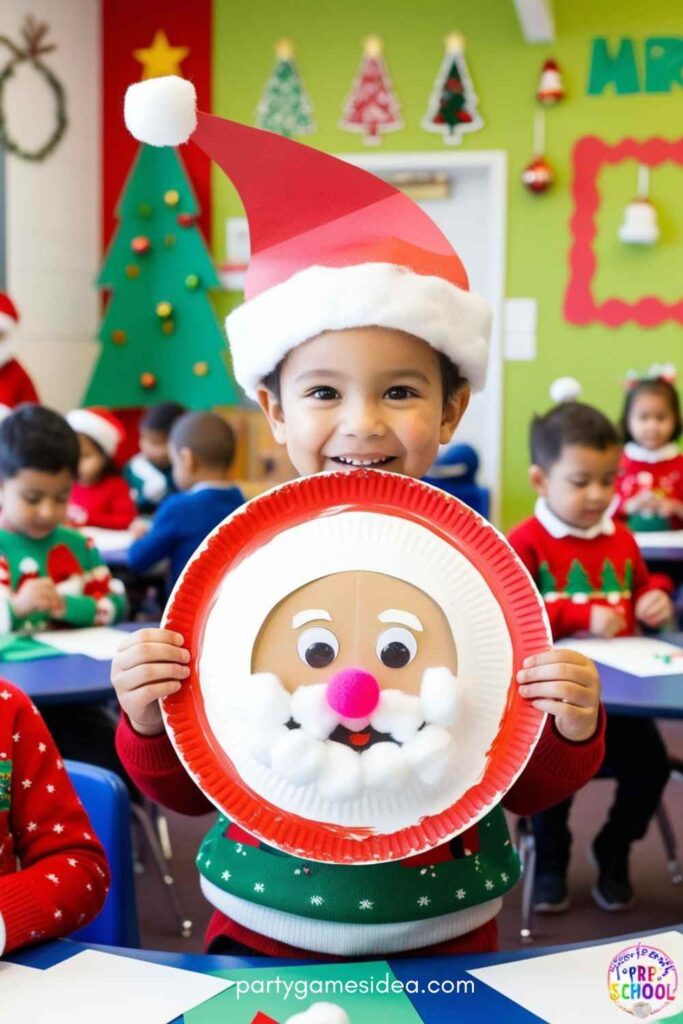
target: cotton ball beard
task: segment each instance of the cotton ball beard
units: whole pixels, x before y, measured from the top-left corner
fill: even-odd
[[[285,1024],[351,1024],[350,1018],[344,1010],[338,1005],[327,1002],[318,1002],[311,1005],[307,1010],[288,1018]]]
[[[326,701],[327,684],[302,685],[290,694],[275,674],[253,673],[243,686],[238,687],[229,712],[240,721],[240,740],[251,756],[275,775],[304,791],[311,788],[320,798],[335,801],[351,801],[368,792],[394,797],[413,779],[432,788],[445,782],[452,767],[457,747],[450,729],[458,721],[463,701],[462,684],[447,667],[428,668],[422,675],[420,695],[407,694],[399,690],[381,690],[379,703],[372,714],[362,719],[343,718]],[[340,725],[357,734],[369,729],[383,735],[364,749],[330,738]]]

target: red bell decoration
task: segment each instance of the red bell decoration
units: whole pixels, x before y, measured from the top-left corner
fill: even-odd
[[[136,236],[131,241],[130,246],[132,251],[137,254],[147,254],[151,249],[151,240],[146,236]]]
[[[535,157],[527,166],[522,173],[521,178],[523,184],[529,191],[539,194],[544,192],[554,184],[555,177],[553,169],[543,157]]]
[[[553,59],[547,59],[544,64],[541,73],[538,87],[536,97],[539,102],[547,106],[552,106],[564,99],[565,93],[560,69],[558,63]]]

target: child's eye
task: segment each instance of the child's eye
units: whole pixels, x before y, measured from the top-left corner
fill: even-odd
[[[339,393],[333,388],[329,386],[321,386],[310,390],[305,397],[312,397],[318,400],[327,401],[333,400],[339,398]]]
[[[406,386],[400,386],[393,386],[387,390],[385,397],[395,401],[400,400],[404,400],[407,398],[414,397],[416,393],[414,390]]]

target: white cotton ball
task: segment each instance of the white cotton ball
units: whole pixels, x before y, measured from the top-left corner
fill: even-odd
[[[288,1018],[285,1024],[351,1024],[350,1019],[346,1012],[339,1005],[326,1002],[318,1002],[313,1004],[305,1011]]]
[[[176,146],[188,141],[197,126],[196,107],[196,90],[191,82],[177,76],[165,76],[145,80],[132,85],[127,89],[124,102],[124,119],[129,132],[141,142],[156,146]]]
[[[271,753],[276,740],[289,731],[283,726],[274,729],[265,729],[256,723],[244,723],[240,729],[240,737],[243,744],[255,759],[265,766],[269,767],[271,763]]]
[[[327,702],[326,697],[327,686],[323,683],[314,685],[300,685],[291,696],[291,714],[295,721],[299,723],[307,733],[319,739],[327,739],[334,730],[338,722],[338,717]]]
[[[272,727],[285,724],[291,716],[291,696],[284,688],[277,676],[271,673],[254,673],[232,695],[232,704],[234,709],[241,718],[255,726]]]
[[[577,401],[581,394],[581,383],[574,377],[567,376],[556,379],[552,384],[550,390],[550,398],[557,404],[565,402]]]
[[[363,780],[360,756],[344,745],[333,741],[328,741],[325,745],[325,756],[318,784],[319,792],[330,800],[347,800],[355,798],[361,793],[363,786]]]
[[[428,785],[436,785],[442,782],[449,771],[455,751],[455,745],[449,732],[440,726],[434,725],[427,725],[403,748],[407,759],[422,782]]]
[[[402,748],[391,742],[381,742],[375,744],[360,755],[365,785],[369,788],[395,791],[401,788],[408,780],[410,776],[410,766],[403,752]]]
[[[372,715],[370,721],[373,728],[382,733],[387,733],[400,742],[404,742],[414,735],[423,723],[424,719],[419,699],[415,696],[396,690],[382,690],[379,705]]]
[[[462,684],[452,672],[446,667],[434,667],[426,670],[423,675],[420,698],[424,719],[428,723],[446,726],[452,726],[455,722],[461,709],[463,695],[462,690]]]
[[[279,734],[271,749],[271,766],[280,775],[297,785],[304,785],[317,778],[320,773],[324,760],[325,748],[322,742],[304,733],[302,729],[287,730]]]

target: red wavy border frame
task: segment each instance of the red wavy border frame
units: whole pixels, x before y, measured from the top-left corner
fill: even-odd
[[[595,218],[600,202],[597,179],[604,164],[617,164],[627,159],[633,159],[652,168],[669,160],[683,166],[683,139],[672,141],[656,138],[640,141],[628,138],[615,145],[609,145],[595,136],[587,136],[577,142],[573,151],[574,170],[572,192],[574,203],[574,212],[570,221],[570,231],[574,240],[569,254],[570,276],[564,300],[564,315],[569,322],[582,325],[599,321],[610,327],[618,327],[631,320],[647,328],[671,320],[683,324],[683,299],[674,303],[667,303],[655,296],[645,296],[633,304],[613,296],[599,305],[594,299],[591,287],[597,264],[593,243],[597,230]]]

